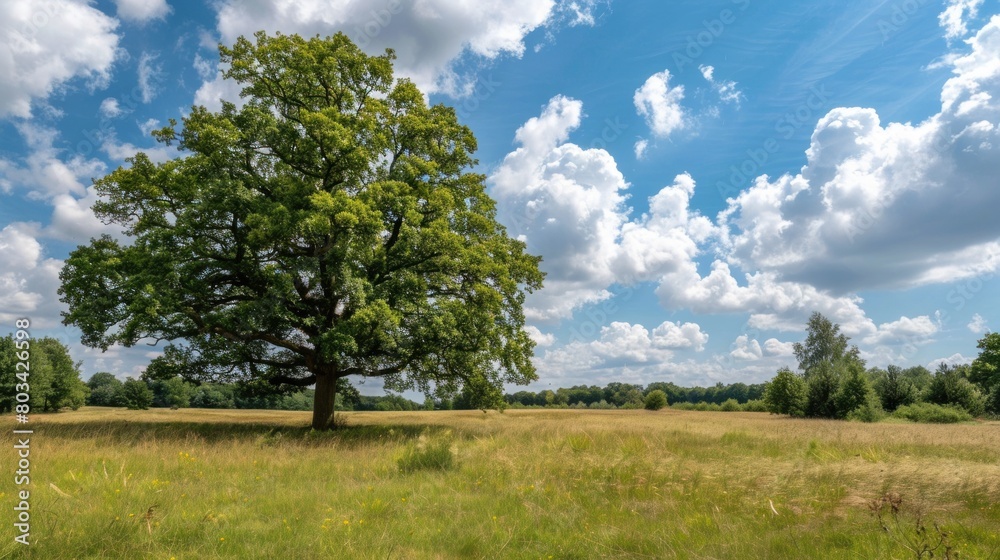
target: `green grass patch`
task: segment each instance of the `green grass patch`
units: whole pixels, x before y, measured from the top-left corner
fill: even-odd
[[[722,412],[565,410],[561,411],[350,413],[344,428],[334,432],[312,432],[308,413],[257,411],[84,410],[37,417],[32,444],[32,545],[0,544],[0,558],[156,559],[333,558],[462,559],[477,558],[907,558],[903,538],[913,536],[918,513],[929,533],[941,526],[964,558],[1000,558],[1000,483],[1000,424],[856,423],[786,418],[762,413]],[[899,532],[885,532],[868,505],[889,492],[903,497]],[[11,477],[0,478],[0,493],[9,501],[16,490]]]
[[[422,436],[415,442],[408,443],[397,462],[400,472],[407,473],[424,470],[439,471],[449,470],[455,468],[455,456],[452,450],[453,441],[449,433],[432,437]]]

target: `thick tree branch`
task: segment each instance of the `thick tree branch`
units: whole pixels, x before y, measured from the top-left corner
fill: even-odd
[[[268,379],[268,383],[276,386],[281,384],[285,384],[300,387],[305,387],[316,383],[317,375],[311,375],[304,378],[299,378],[282,375],[277,375]]]

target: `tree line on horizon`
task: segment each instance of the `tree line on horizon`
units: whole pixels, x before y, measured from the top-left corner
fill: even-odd
[[[672,382],[654,382],[647,385],[612,382],[604,386],[583,385],[532,392],[525,390],[503,395],[503,404],[511,408],[653,409],[669,406],[679,409],[768,412],[790,416],[875,421],[890,415],[922,421],[954,421],[983,416],[1000,416],[1000,333],[988,333],[978,341],[979,355],[971,364],[941,365],[933,373],[924,366],[866,368],[858,350],[838,326],[817,312],[808,319],[806,340],[793,346],[800,372],[783,367],[767,383],[682,387]],[[66,408],[77,409],[83,405],[144,409],[152,407],[183,408],[312,410],[315,389],[298,387],[278,389],[267,383],[201,383],[176,376],[164,379],[148,376],[122,381],[109,372],[96,372],[85,384],[80,378],[80,363],[72,360],[67,347],[54,338],[31,340],[31,405],[34,412],[51,412]],[[393,393],[380,396],[361,395],[354,386],[342,379],[337,389],[336,411],[474,410],[483,408],[473,389],[462,391],[452,399],[427,397],[422,404]],[[0,339],[0,413],[13,411],[17,350],[12,335]]]
[[[857,347],[849,344],[849,338],[840,332],[840,327],[816,311],[808,320],[806,341],[794,344],[794,353],[799,362],[798,374],[786,367],[779,370],[765,388],[764,401],[768,411],[789,416],[877,421],[889,414],[909,419],[925,421],[952,421],[987,415],[1000,416],[1000,333],[988,333],[978,341],[979,355],[971,364],[952,365],[941,363],[933,375],[925,368],[918,366],[905,369],[892,365],[885,368],[866,368]]]

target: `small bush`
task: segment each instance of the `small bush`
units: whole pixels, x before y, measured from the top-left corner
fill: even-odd
[[[768,412],[767,406],[763,399],[753,399],[743,404],[743,410],[747,412]]]
[[[878,398],[874,397],[868,399],[865,403],[859,406],[847,414],[847,419],[853,421],[858,421],[868,423],[873,423],[882,420],[886,415]]]
[[[720,411],[721,409],[720,405],[716,403],[711,403],[702,401],[694,405],[694,410],[701,411]]]
[[[737,400],[731,398],[723,402],[720,406],[720,411],[731,412],[741,411],[742,407]]]
[[[667,397],[664,391],[658,389],[650,392],[645,398],[644,403],[644,407],[648,410],[657,411],[668,405]]]
[[[671,408],[678,410],[684,410],[686,411],[695,410],[695,405],[692,403],[684,401],[686,402],[677,402],[671,405],[670,404]]]
[[[146,410],[153,404],[153,392],[144,381],[138,380],[130,377],[122,384],[122,398],[128,409],[137,410]]]
[[[454,455],[451,449],[451,439],[443,437],[432,439],[422,436],[416,444],[409,444],[397,462],[400,472],[409,473],[421,470],[451,470],[455,465]]]
[[[807,403],[807,386],[802,376],[797,375],[787,368],[781,368],[771,381],[766,384],[763,400],[768,411],[774,414],[785,414],[798,417],[804,416]]]
[[[953,406],[945,406],[929,403],[914,403],[916,404],[900,406],[893,414],[893,417],[906,419],[914,422],[931,423],[954,423],[968,421],[973,418],[968,412],[961,408]]]

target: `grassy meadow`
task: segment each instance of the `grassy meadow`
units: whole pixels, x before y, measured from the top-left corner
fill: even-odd
[[[31,465],[31,546],[13,543],[14,450],[7,444],[9,474],[0,478],[7,527],[0,558],[157,559],[272,558],[276,559],[627,558],[916,558],[922,548],[938,545],[934,558],[944,558],[946,545],[963,558],[1000,559],[1000,422],[935,425],[884,422],[876,424],[783,418],[766,414],[677,411],[510,410],[505,413],[459,412],[347,413],[340,417],[346,427],[328,435],[308,432],[309,413],[268,411],[150,410],[84,408],[75,412],[32,416]]]

